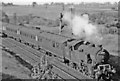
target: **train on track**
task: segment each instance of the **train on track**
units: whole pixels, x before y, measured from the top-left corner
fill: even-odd
[[[104,79],[110,78],[110,74],[109,76],[108,73],[115,73],[115,69],[108,63],[109,57],[109,52],[100,45],[96,45],[91,43],[87,41],[82,40],[73,38],[72,37],[68,37],[57,34],[44,31],[39,29],[40,30],[30,28],[17,25],[7,23],[3,23],[3,31],[2,33],[8,37],[25,44],[28,45],[37,50],[45,49],[46,50],[45,52],[47,55],[54,56],[62,60],[64,64],[73,68],[77,71],[78,71],[84,74],[83,75],[93,78],[100,78],[98,77],[102,74],[107,77],[104,77]],[[107,75],[105,74],[107,71]]]

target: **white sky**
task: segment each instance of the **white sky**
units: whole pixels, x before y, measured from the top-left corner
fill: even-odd
[[[101,2],[99,3],[109,2],[114,3],[115,2],[119,2],[120,0],[1,0],[0,2],[5,2],[6,3],[11,2],[17,4],[31,4],[33,2],[38,2],[36,3],[40,4],[48,2],[58,2],[71,3],[73,2],[74,3],[87,2]]]

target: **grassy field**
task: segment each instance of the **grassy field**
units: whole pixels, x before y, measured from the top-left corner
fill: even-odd
[[[2,10],[6,12],[7,14],[12,16],[14,14],[12,13],[17,13],[18,16],[23,15],[33,14],[34,15],[47,18],[50,19],[55,19],[59,17],[59,13],[63,11],[63,9],[61,5],[56,5],[48,6],[46,9],[46,6],[42,5],[40,5],[35,7],[29,6],[12,6],[2,7]],[[109,13],[109,16],[111,14],[115,14],[116,16],[117,12],[118,11],[114,11],[109,8],[101,8],[93,7],[95,8],[91,7],[87,7],[75,6],[75,8],[76,12],[80,14],[81,13],[87,12],[87,13],[91,14],[99,12],[102,12]],[[68,10],[69,6],[65,6],[65,10]]]
[[[31,77],[27,76],[30,74],[30,71],[26,68],[21,65],[13,56],[8,53],[4,51],[2,51],[2,73],[3,79],[9,78],[11,79],[12,77],[15,78],[25,79],[29,79]],[[7,75],[4,74],[11,74],[6,76]],[[5,78],[5,77],[6,77],[7,78]]]

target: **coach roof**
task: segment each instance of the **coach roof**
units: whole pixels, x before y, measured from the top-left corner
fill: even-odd
[[[47,39],[55,41],[61,43],[63,43],[68,40],[72,38],[65,37],[58,34],[56,34],[48,32],[43,32],[40,34],[38,35],[44,37]]]
[[[22,27],[22,26],[11,24],[6,24],[6,26],[11,28],[18,29]]]
[[[41,31],[39,30],[34,29],[26,27],[22,27],[21,30],[31,34],[38,35],[39,35]]]

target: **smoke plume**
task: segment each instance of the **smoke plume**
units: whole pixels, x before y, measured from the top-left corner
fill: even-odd
[[[82,16],[74,14],[68,13],[70,12],[65,12],[64,15],[63,20],[67,21],[69,24],[70,30],[71,28],[72,32],[74,35],[79,37],[80,38],[84,38],[85,40],[93,42],[93,41],[96,42],[100,42],[98,41],[102,40],[102,38],[98,32],[98,30],[96,26],[90,23],[89,24],[89,19],[88,15],[84,15]]]

